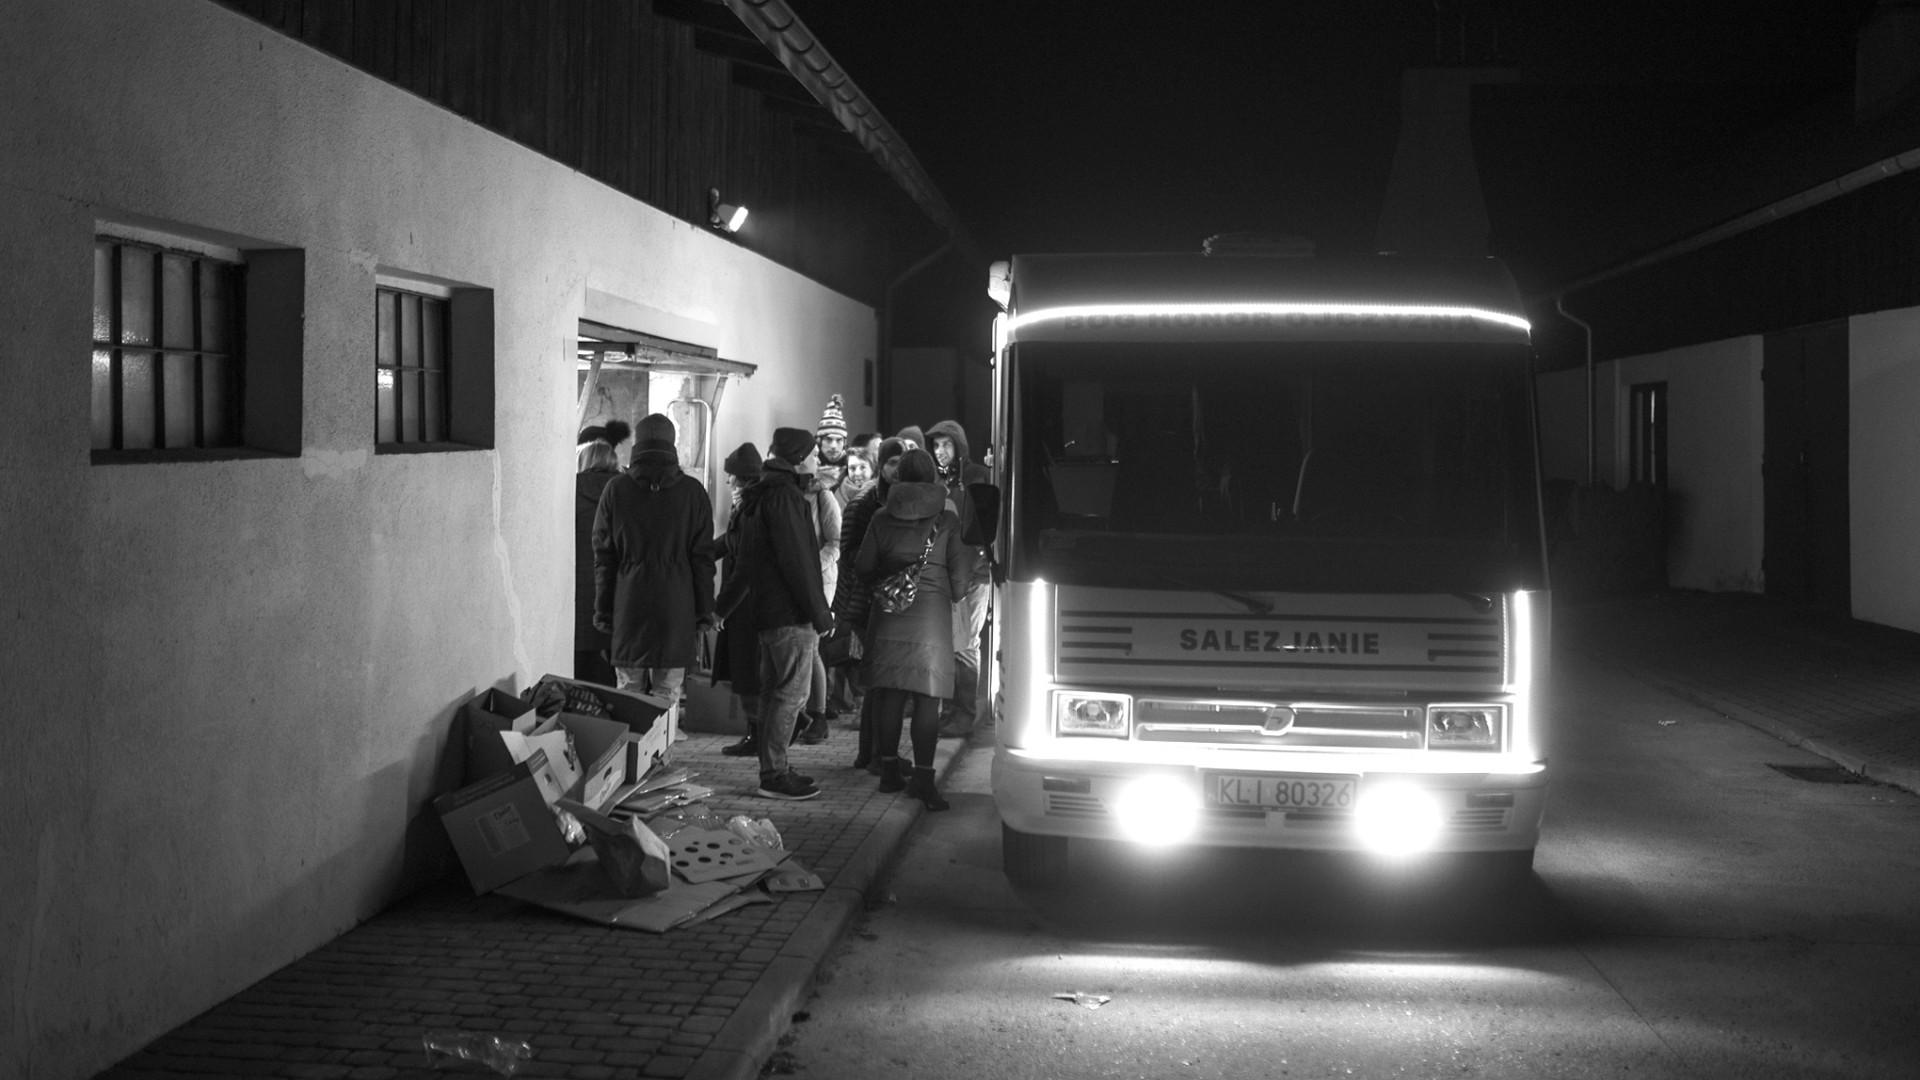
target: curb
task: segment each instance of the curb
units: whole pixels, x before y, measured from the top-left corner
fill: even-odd
[[[1661,690],[1749,726],[1788,744],[1828,759],[1849,771],[1878,782],[1920,795],[1920,768],[1878,761],[1856,752],[1843,749],[1805,735],[1784,722],[1720,698],[1685,682],[1652,672],[1602,652],[1578,649],[1582,654]]]
[[[837,943],[865,909],[866,893],[896,859],[917,820],[928,811],[917,801],[901,798],[885,811],[867,838],[861,843],[739,1005],[684,1076],[686,1080],[756,1080],[765,1061],[777,1050],[779,1038],[791,1027],[791,1017],[811,989],[816,972]],[[937,778],[944,782],[961,756],[970,750],[970,740],[942,740],[939,745],[934,766]]]

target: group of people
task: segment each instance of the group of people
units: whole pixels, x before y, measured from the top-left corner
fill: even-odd
[[[777,427],[763,455],[753,443],[742,444],[724,460],[731,509],[722,536],[711,536],[712,506],[704,485],[679,470],[671,420],[657,413],[640,420],[630,468],[620,471],[617,450],[630,433],[620,421],[582,431],[576,489],[579,557],[575,676],[676,698],[705,632],[718,630],[712,678],[729,683],[747,719],[749,733],[722,753],[759,758],[759,794],[792,801],[817,797],[819,784],[790,767],[788,744],[824,742],[842,711],[858,712],[861,733],[853,767],[876,774],[881,792],[904,791],[935,811],[948,808],[933,779],[938,737],[970,735],[979,720],[980,640],[990,597],[990,558],[975,530],[970,485],[986,481],[987,470],[971,461],[966,433],[955,421],[904,429],[890,439],[864,433],[849,439],[840,395],[832,396],[814,430]],[[821,650],[822,638],[834,639],[837,665],[829,669]],[[902,731],[909,735],[910,765],[901,762]],[[714,571],[721,559],[726,569],[716,592]]]

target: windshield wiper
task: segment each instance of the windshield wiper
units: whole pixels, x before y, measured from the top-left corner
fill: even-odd
[[[1263,615],[1271,614],[1274,609],[1274,605],[1257,597],[1241,593],[1206,587],[1155,569],[1152,574],[1168,582],[1185,588],[1208,592],[1243,606],[1254,614]]]

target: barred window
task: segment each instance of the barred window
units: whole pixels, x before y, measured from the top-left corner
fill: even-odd
[[[380,286],[376,291],[376,444],[384,445],[443,443],[449,441],[449,300]]]
[[[98,235],[94,249],[94,320],[92,366],[92,447],[97,450],[165,450],[233,447],[241,444],[242,368],[240,345],[242,265],[197,254]]]

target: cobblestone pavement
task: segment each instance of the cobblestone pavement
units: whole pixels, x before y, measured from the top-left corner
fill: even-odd
[[[855,734],[837,727],[826,745],[792,748],[793,767],[816,778],[824,794],[804,803],[756,797],[757,763],[718,754],[732,736],[693,735],[676,747],[676,758],[717,791],[708,803],[715,814],[772,817],[790,851],[829,884],[826,892],[795,894],[662,935],[596,926],[499,896],[473,896],[458,871],[163,1036],[101,1075],[102,1080],[211,1075],[357,1080],[444,1076],[428,1070],[421,1035],[440,1028],[502,1033],[530,1041],[534,1056],[515,1075],[599,1080],[612,1077],[753,1077],[772,1050],[819,964],[865,903],[867,892],[923,811],[916,801],[876,792],[874,777],[851,769]],[[943,739],[937,764],[944,775],[966,744]]]
[[[1821,755],[1870,778],[1920,793],[1920,635],[1746,594],[1673,591],[1650,595],[1557,607],[1554,630],[1557,647],[1577,649],[1631,671],[1636,676]]]

